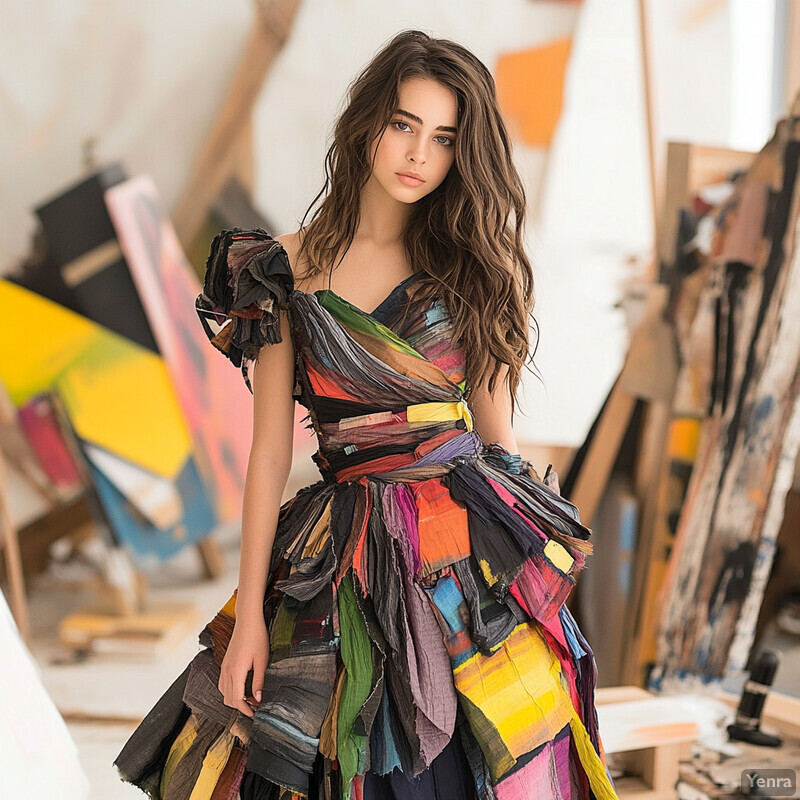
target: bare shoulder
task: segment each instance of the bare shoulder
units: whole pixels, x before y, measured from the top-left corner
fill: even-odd
[[[272,237],[277,241],[281,243],[286,251],[291,268],[296,282],[299,288],[299,279],[303,277],[306,270],[306,261],[305,257],[301,260],[299,252],[301,242],[299,230],[294,232],[288,233]]]
[[[272,237],[277,241],[278,241],[283,245],[290,257],[294,252],[295,254],[299,246],[299,231],[296,231]]]

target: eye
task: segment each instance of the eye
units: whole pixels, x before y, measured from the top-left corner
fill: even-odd
[[[444,135],[439,135],[433,138],[441,145],[447,147],[453,146],[454,143],[451,137]],[[404,126],[410,130],[410,126],[404,121],[397,120],[390,123],[393,126]],[[407,130],[396,127],[396,130],[403,132],[407,132]],[[438,141],[443,140],[445,141]]]

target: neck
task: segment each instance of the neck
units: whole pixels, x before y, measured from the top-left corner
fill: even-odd
[[[386,193],[375,180],[371,177],[362,190],[360,200],[360,218],[356,238],[369,241],[377,245],[395,245],[400,242],[412,209],[410,204],[400,202]]]

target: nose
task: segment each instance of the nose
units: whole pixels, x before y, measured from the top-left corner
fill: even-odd
[[[426,157],[425,149],[421,143],[416,143],[410,147],[407,156],[408,160],[414,163],[419,164],[425,163]]]

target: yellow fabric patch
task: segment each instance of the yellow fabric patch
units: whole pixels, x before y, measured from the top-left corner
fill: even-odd
[[[189,800],[210,800],[222,772],[227,762],[233,747],[235,737],[228,731],[219,736],[209,749],[203,761],[201,770],[190,796]]]
[[[316,558],[323,550],[326,543],[330,537],[330,526],[331,506],[330,502],[325,508],[320,518],[310,533],[304,545],[301,560]],[[293,567],[292,572],[296,571],[296,567]]]
[[[221,610],[220,613],[235,619],[236,593],[235,591],[226,603]]]
[[[166,792],[170,781],[180,761],[189,749],[197,737],[199,721],[195,715],[191,714],[181,731],[174,741],[170,749],[162,774],[160,785],[160,791],[162,795]]]
[[[473,426],[472,415],[465,401],[420,403],[408,406],[406,410],[406,418],[409,423],[426,423],[464,419],[468,430],[472,432]]]
[[[491,572],[491,568],[487,560],[481,558],[479,565],[483,576],[489,586],[494,586],[498,579],[498,576]]]
[[[472,729],[486,756],[493,779],[497,780],[514,765],[518,757],[553,739],[572,719],[573,708],[560,683],[560,662],[532,624],[523,623],[516,628],[494,653],[487,655],[478,653],[454,670],[456,688],[468,701],[476,718],[470,720]]]
[[[574,559],[564,547],[554,540],[550,540],[545,546],[544,553],[553,565],[564,573],[568,573],[574,563]]]
[[[618,796],[611,783],[605,767],[593,746],[586,730],[577,713],[573,711],[573,716],[570,722],[574,742],[582,765],[587,775],[592,790],[598,800],[619,800]]]

